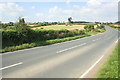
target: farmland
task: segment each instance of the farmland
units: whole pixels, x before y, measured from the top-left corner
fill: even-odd
[[[42,29],[47,30],[60,30],[65,29],[70,30],[74,30],[78,29],[79,30],[83,30],[85,25],[81,25],[83,24],[79,25],[74,25],[70,26],[62,25],[55,25],[43,26],[32,28],[33,30],[37,29],[41,29],[42,31]]]

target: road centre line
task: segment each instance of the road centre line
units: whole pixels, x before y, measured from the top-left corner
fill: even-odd
[[[75,46],[62,50],[57,52],[58,53],[60,53],[71,49],[79,47],[85,45],[87,43],[85,43]]]
[[[95,67],[100,61],[104,56],[105,55],[102,55],[90,68],[79,77],[79,78],[83,78]]]
[[[117,43],[119,41],[117,40],[114,42]]]
[[[99,37],[98,39],[93,40],[91,41],[96,41],[100,39]]]
[[[23,62],[21,62],[8,66],[1,68],[0,69],[1,70],[2,70],[13,67],[23,64]]]

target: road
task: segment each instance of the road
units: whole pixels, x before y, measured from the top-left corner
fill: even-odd
[[[93,69],[108,53],[105,53],[105,51],[110,49],[110,47],[116,44],[118,39],[118,31],[107,26],[105,27],[107,32],[102,33],[89,37],[83,38],[65,42],[45,46],[37,47],[29,49],[22,50],[11,52],[9,52],[2,54],[2,68],[0,68],[0,71],[2,71],[2,77],[5,78],[85,78],[85,76],[90,74],[89,71]]]

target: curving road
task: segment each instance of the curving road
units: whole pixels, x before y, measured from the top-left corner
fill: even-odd
[[[107,26],[106,27],[106,32],[93,36],[80,39],[78,39],[70,41],[45,46],[22,50],[11,52],[9,52],[2,54],[2,68],[0,68],[0,71],[2,71],[2,77],[5,78],[84,78],[88,75],[90,75],[90,71],[96,67],[104,57],[108,55],[108,51],[112,49],[114,49],[110,47],[113,46],[117,43],[118,37],[118,31]]]

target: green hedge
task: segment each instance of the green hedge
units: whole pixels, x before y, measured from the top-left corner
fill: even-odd
[[[5,52],[14,51],[23,49],[30,48],[38,46],[41,46],[53,44],[61,42],[68,41],[80,38],[89,36],[91,35],[86,34],[85,35],[81,35],[70,37],[63,38],[59,39],[55,39],[43,41],[36,41],[32,43],[27,43],[16,46],[7,47],[1,50],[0,51],[0,52],[4,53]]]
[[[2,30],[2,39],[3,43],[2,41],[3,45],[3,48],[10,46],[20,45],[21,44],[25,43],[29,43],[37,41],[43,41],[47,40],[56,39],[75,36],[78,35],[82,35],[86,33],[82,30],[75,30],[71,31],[67,30],[28,30],[25,32],[19,33],[18,31],[14,30]]]

